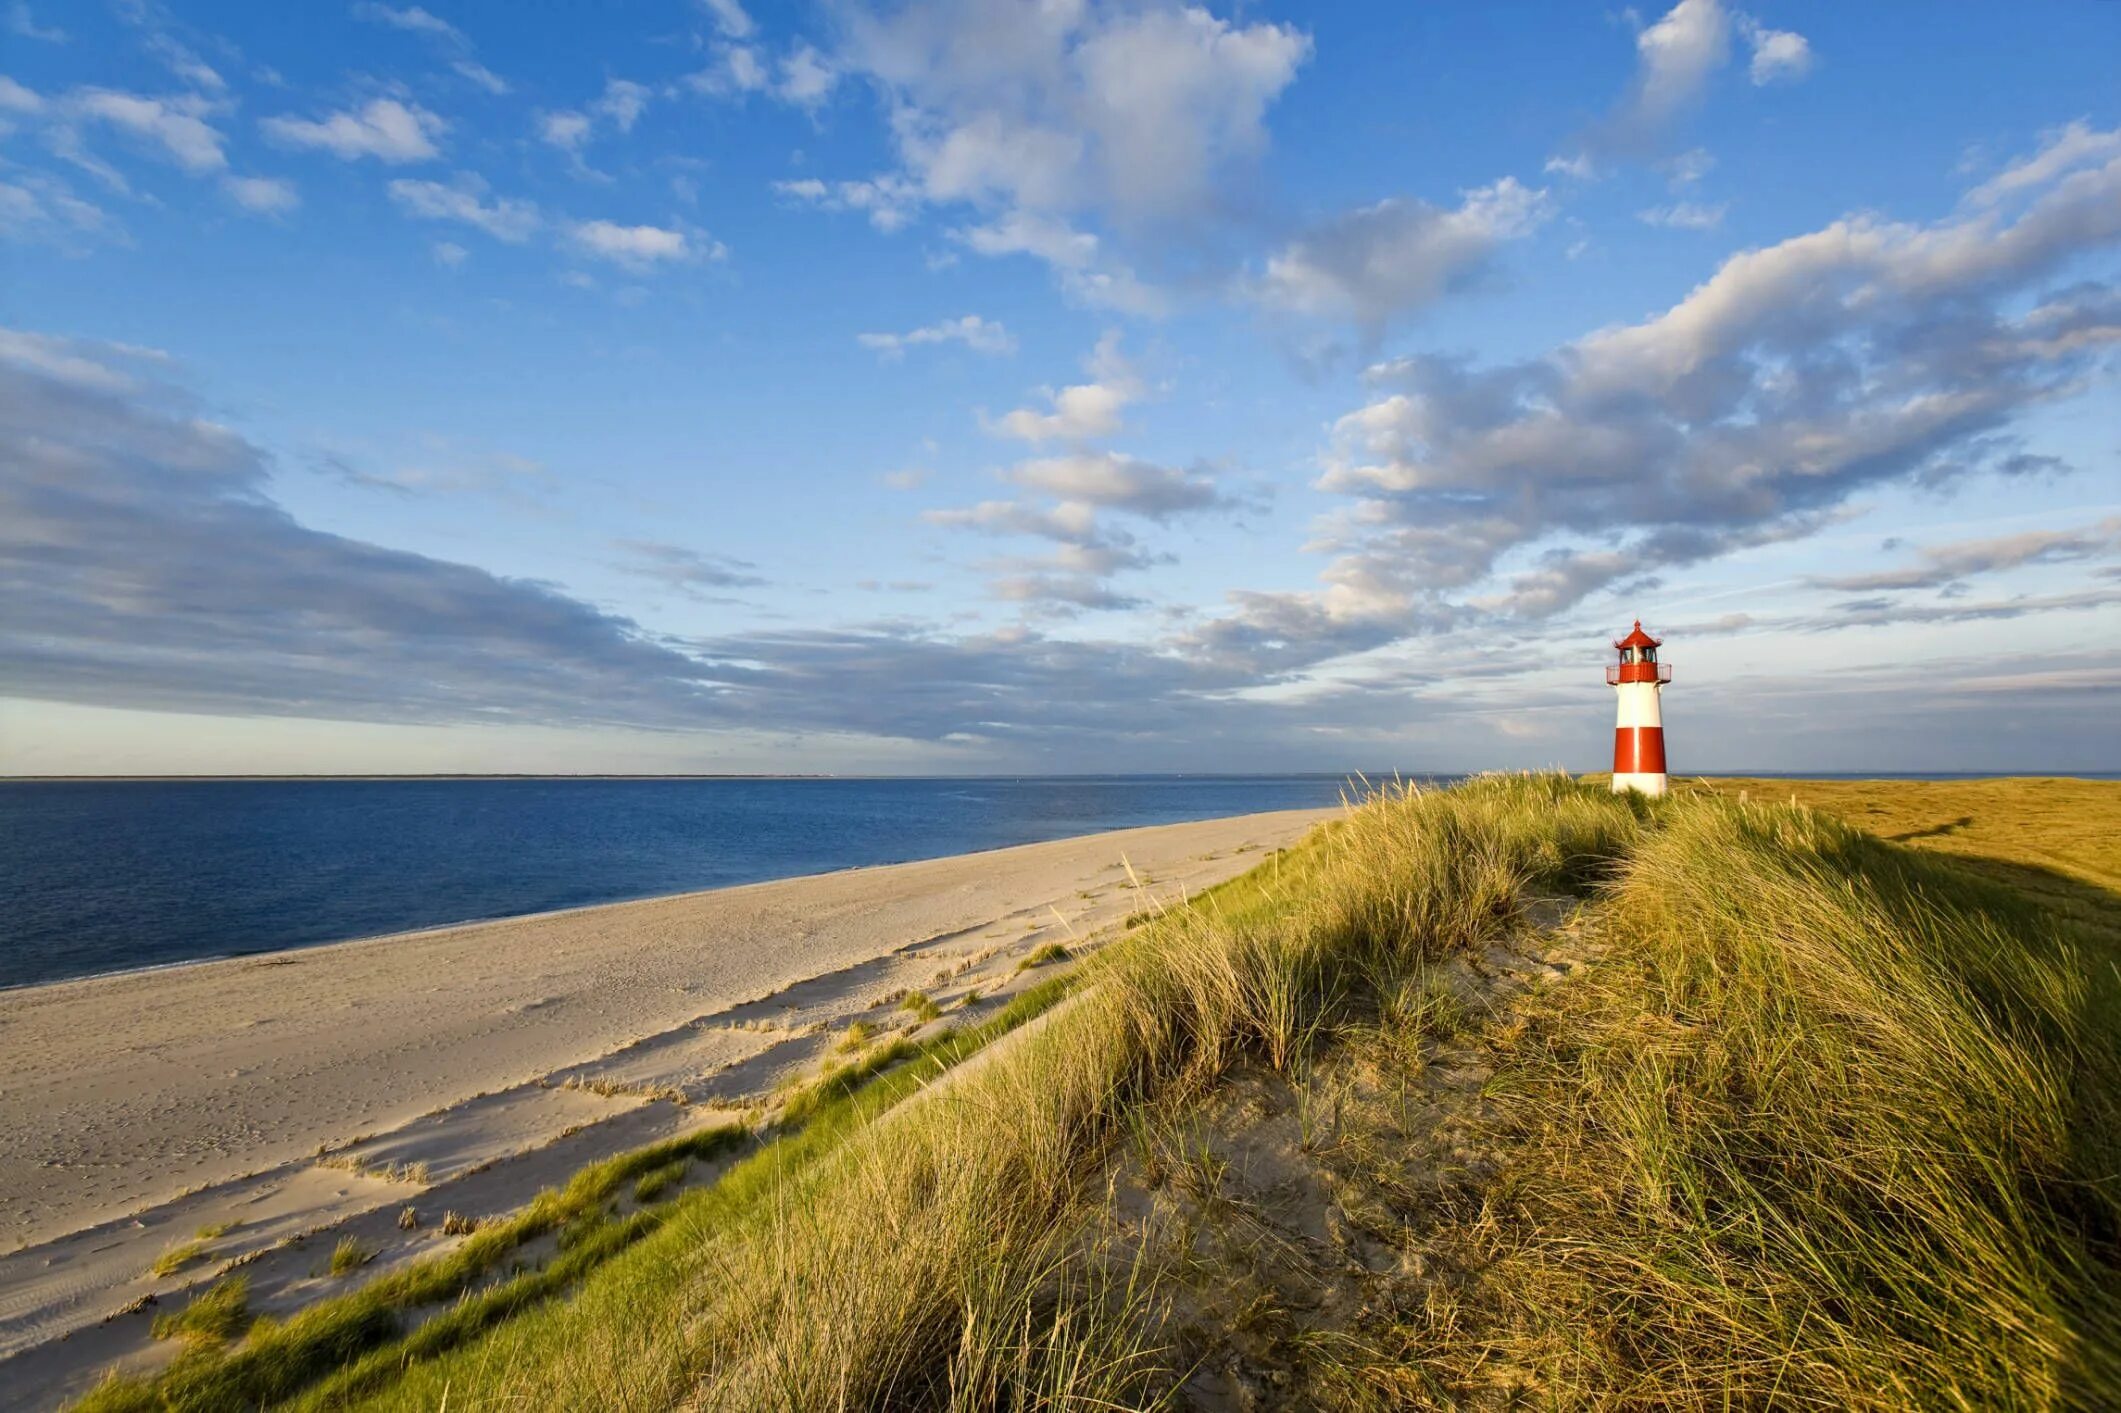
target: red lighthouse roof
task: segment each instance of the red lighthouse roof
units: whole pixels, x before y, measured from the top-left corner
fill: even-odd
[[[1629,635],[1615,642],[1614,646],[1619,649],[1661,646],[1661,640],[1652,637],[1643,630],[1640,620],[1636,620]]]

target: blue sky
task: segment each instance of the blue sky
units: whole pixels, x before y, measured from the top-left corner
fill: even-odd
[[[2121,769],[2121,441],[2114,374],[2121,331],[2121,6],[1681,5],[1633,11],[1575,5],[765,4],[31,4],[0,5],[0,772],[1599,768],[1610,732],[1604,644],[1641,616],[1678,668],[1665,708],[1675,769]]]

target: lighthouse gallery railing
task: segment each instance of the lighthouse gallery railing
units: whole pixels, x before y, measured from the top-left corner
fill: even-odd
[[[1624,682],[1654,682],[1667,685],[1672,679],[1672,667],[1668,664],[1609,664],[1605,670],[1606,685],[1618,685]]]

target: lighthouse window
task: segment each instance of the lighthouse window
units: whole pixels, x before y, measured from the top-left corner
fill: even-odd
[[[1646,663],[1655,663],[1657,660],[1656,649],[1652,647],[1641,649],[1642,655],[1641,660]]]
[[[1621,654],[1621,661],[1625,664],[1631,664],[1637,661],[1637,651],[1634,647],[1623,648]]]

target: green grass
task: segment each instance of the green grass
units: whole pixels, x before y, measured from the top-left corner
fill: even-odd
[[[911,1013],[919,1023],[927,1023],[939,1018],[942,1013],[940,1006],[923,991],[911,991],[901,1000],[898,1009]]]
[[[328,1273],[334,1277],[350,1274],[364,1266],[374,1258],[375,1252],[356,1238],[349,1236],[339,1241],[334,1248],[328,1262]]]
[[[683,1179],[689,1165],[685,1159],[680,1158],[644,1173],[636,1181],[632,1192],[637,1203],[647,1204],[661,1200],[672,1192]]]
[[[492,1406],[529,1399],[555,1407],[658,1408],[690,1399],[715,1407],[929,1405],[1138,1406],[1169,1379],[1168,1350],[1154,1323],[1155,1297],[1120,1270],[1080,1259],[1075,1236],[1094,1207],[1081,1183],[1139,1106],[1210,1088],[1227,1066],[1252,1053],[1293,1061],[1325,1018],[1418,958],[1474,946],[1512,924],[1523,885],[1594,873],[1636,826],[1630,804],[1543,779],[1421,797],[1330,830],[1270,871],[1215,891],[1055,980],[1079,983],[1070,1004],[910,1105],[900,1102],[971,1050],[900,1063],[858,1090],[831,1094],[847,1075],[820,1082],[824,1100],[785,1154],[771,1147],[681,1202],[684,1219],[595,1273],[566,1304],[546,1304],[377,1390],[365,1407]]]
[[[563,1189],[545,1191],[514,1218],[482,1226],[446,1255],[414,1263],[342,1295],[315,1303],[281,1324],[260,1322],[243,1341],[225,1350],[208,1344],[189,1348],[166,1369],[153,1376],[108,1378],[75,1406],[85,1410],[212,1409],[268,1405],[292,1398],[404,1335],[408,1313],[454,1299],[460,1303],[420,1327],[413,1346],[424,1351],[448,1347],[497,1319],[558,1291],[594,1263],[584,1256],[480,1288],[512,1252],[606,1201],[621,1185],[679,1155],[702,1159],[741,1143],[738,1130],[717,1129],[660,1144],[586,1168]],[[597,1249],[599,1259],[656,1224],[652,1220],[636,1230],[622,1231]]]
[[[1306,1154],[1350,1147],[1327,1076],[1344,1053],[1389,1074],[1424,1114],[1418,1076],[1444,1042],[1492,1067],[1440,1149],[1483,1155],[1448,1176],[1400,1175],[1397,1218],[1373,1224],[1396,1272],[1333,1318],[1279,1335],[1277,1401],[1301,1406],[2101,1407],[2121,1405],[2121,951],[2108,930],[2121,905],[2095,881],[2104,848],[2068,834],[2111,827],[2121,810],[2079,800],[2036,829],[1991,829],[1971,858],[1946,857],[1917,824],[1910,850],[1786,802],[1794,783],[1687,785],[1661,803],[1540,776],[1483,778],[1447,792],[1390,791],[1244,876],[1155,918],[960,1032],[875,1043],[787,1095],[774,1136],[714,1180],[619,1220],[608,1199],[696,1155],[663,1148],[598,1168],[457,1248],[220,1350],[202,1343],[155,1380],[105,1387],[95,1407],[492,1408],[1143,1407],[1176,1399],[1198,1336],[1165,1274],[1117,1236],[1104,1203],[1111,1162],[1154,1133],[1194,1133],[1240,1067],[1293,1090]],[[1561,892],[1585,901],[1574,921],[1596,962],[1504,1004],[1470,1009],[1445,976],[1528,922],[1527,899]],[[1209,1141],[1188,1139],[1155,1160],[1200,1207],[1223,1205],[1227,1166]],[[550,1231],[562,1249],[544,1266],[485,1282],[503,1255]],[[2062,892],[2018,889],[2028,867]],[[1363,1154],[1382,1173],[1407,1155]]]
[[[1050,942],[1041,945],[1030,952],[1018,963],[1017,970],[1019,972],[1068,960],[1071,954],[1063,944]]]
[[[160,1277],[174,1274],[208,1255],[213,1241],[226,1233],[227,1224],[213,1224],[200,1227],[192,1238],[174,1245],[159,1254],[150,1267],[150,1274]]]
[[[158,1315],[151,1325],[151,1336],[157,1340],[181,1339],[192,1342],[219,1344],[239,1334],[249,1323],[247,1276],[237,1274],[222,1279],[194,1298],[181,1311]]]
[[[614,1192],[676,1162],[716,1157],[744,1141],[740,1130],[725,1128],[660,1144],[589,1167],[562,1189],[544,1192],[517,1217],[481,1225],[447,1256],[428,1259],[302,1311],[283,1324],[264,1325],[232,1349],[189,1351],[154,1377],[111,1377],[75,1406],[83,1410],[213,1409],[280,1405],[332,1409],[392,1387],[412,1385],[409,1375],[506,1323],[515,1334],[534,1327],[549,1297],[599,1278],[626,1289],[630,1272],[652,1271],[672,1250],[690,1250],[705,1208],[755,1206],[834,1147],[843,1136],[984,1046],[1056,1004],[1072,987],[1063,977],[1027,990],[983,1024],[914,1045],[898,1040],[865,1056],[858,1071],[836,1072],[796,1093],[782,1124],[797,1126],[734,1166],[721,1182],[600,1227],[545,1266],[481,1285],[515,1250],[601,1210]],[[410,1314],[448,1301],[457,1302],[411,1329]],[[604,1272],[622,1256],[640,1259],[625,1271]],[[671,1303],[662,1317],[674,1320],[679,1310]]]

